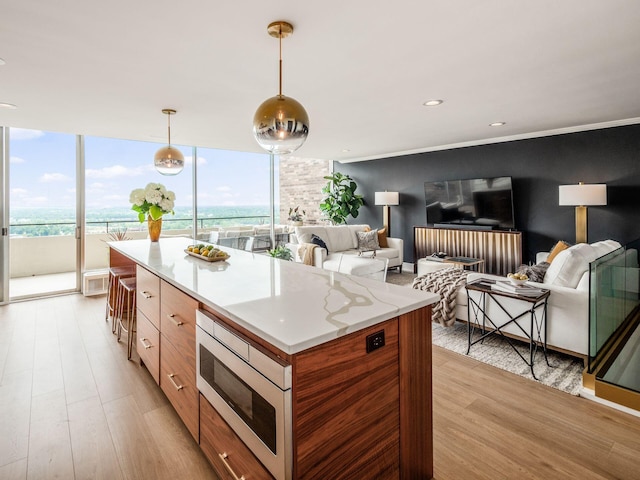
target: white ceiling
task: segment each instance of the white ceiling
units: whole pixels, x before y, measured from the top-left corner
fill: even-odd
[[[157,142],[166,141],[166,117],[160,112],[164,107],[179,110],[172,120],[172,143],[261,152],[252,135],[252,117],[259,103],[277,93],[278,42],[265,32],[269,22],[285,19],[294,25],[294,35],[283,40],[284,72],[283,93],[302,102],[310,115],[310,136],[295,155],[311,158],[358,160],[607,126],[640,123],[640,0],[456,0],[324,0],[320,1],[106,0],[0,0],[0,57],[7,63],[0,66],[0,101],[16,104],[17,110],[0,109],[0,125]],[[422,106],[428,99],[444,99],[441,107]],[[505,127],[488,127],[495,121],[506,121]]]

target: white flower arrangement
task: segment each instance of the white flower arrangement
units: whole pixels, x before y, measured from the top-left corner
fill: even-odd
[[[157,183],[150,183],[143,189],[134,189],[130,195],[130,201],[132,204],[132,210],[138,212],[139,221],[142,223],[147,215],[154,220],[158,220],[165,214],[174,214],[174,210],[175,193],[166,189],[164,185]]]

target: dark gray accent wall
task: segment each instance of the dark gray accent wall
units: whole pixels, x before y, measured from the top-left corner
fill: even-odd
[[[334,162],[334,170],[351,176],[358,183],[358,193],[365,196],[365,205],[360,211],[359,218],[348,223],[369,223],[373,227],[382,225],[382,207],[374,205],[374,192],[387,190],[400,192],[400,206],[391,207],[391,236],[405,239],[405,261],[413,262],[413,227],[426,225],[424,182],[428,181],[505,176],[511,176],[513,180],[514,204],[516,229],[523,232],[523,261],[535,261],[535,252],[547,250],[559,239],[575,243],[575,208],[558,205],[558,186],[563,184],[592,183],[607,183],[608,206],[588,207],[588,239],[590,243],[605,239],[613,239],[625,244],[640,237],[640,124],[494,144],[345,164]]]

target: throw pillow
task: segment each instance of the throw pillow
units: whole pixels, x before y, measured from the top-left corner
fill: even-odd
[[[517,273],[523,273],[527,275],[530,281],[541,283],[543,282],[546,272],[550,265],[549,262],[542,262],[536,265],[521,265],[517,271]]]
[[[387,236],[386,231],[386,227],[381,228],[383,229],[377,230],[378,239],[378,243],[380,248],[388,248]]]
[[[326,243],[318,236],[314,234],[312,234],[311,239],[311,243],[315,244],[322,248],[323,248],[328,251]]]
[[[368,232],[357,232],[358,240],[358,250],[376,250],[380,248],[378,241],[378,234],[377,230],[373,230]]]
[[[551,250],[548,256],[546,262],[551,263],[556,256],[562,251],[565,250],[571,246],[566,242],[561,240],[554,245],[554,246]]]
[[[298,236],[298,242],[301,243],[311,243],[311,241],[313,234],[309,233],[303,233]]]

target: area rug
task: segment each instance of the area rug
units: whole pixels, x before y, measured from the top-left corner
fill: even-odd
[[[552,387],[573,395],[578,396],[582,386],[582,372],[584,368],[582,360],[567,355],[547,350],[547,356],[550,366],[545,362],[543,353],[539,350],[534,359],[534,370],[539,383]],[[513,350],[506,340],[500,336],[492,335],[484,339],[484,342],[473,345],[468,356],[482,362],[530,379],[536,381],[531,374],[530,368]],[[435,322],[432,326],[432,343],[451,351],[465,355],[467,350],[468,341],[467,324],[457,323],[452,327],[443,327]],[[528,358],[529,352],[527,343],[512,340],[524,357]]]
[[[387,273],[386,282],[397,285],[408,285],[409,287],[412,285],[413,279],[417,276],[413,273],[406,272],[400,273],[396,271],[388,271]]]

